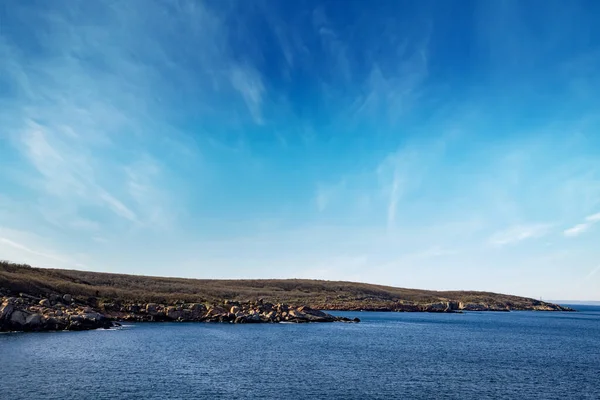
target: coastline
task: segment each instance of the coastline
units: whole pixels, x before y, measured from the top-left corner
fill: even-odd
[[[107,329],[117,326],[122,322],[194,322],[243,324],[248,323],[295,323],[360,322],[358,318],[337,317],[325,312],[305,306],[294,307],[286,304],[274,304],[262,301],[248,302],[225,301],[221,304],[187,303],[168,305],[154,303],[118,305],[114,303],[93,304],[87,303],[68,294],[62,295],[53,295],[48,298],[40,298],[22,293],[17,297],[4,297],[0,299],[0,332],[77,331],[99,329]]]
[[[319,310],[340,311],[419,312],[438,313],[458,313],[472,311],[502,312],[515,311],[575,311],[570,308],[529,298],[488,292],[468,291],[437,291],[401,288],[354,282],[287,279],[245,280],[216,280],[156,277],[103,273],[84,271],[35,268],[28,265],[0,261],[0,331],[86,330],[111,327],[120,322],[155,322],[170,321],[193,322],[248,323],[356,322]]]
[[[327,304],[323,307],[297,306],[280,303],[275,304],[261,300],[246,302],[225,300],[219,303],[191,303],[177,302],[173,304],[145,303],[100,302],[96,299],[84,299],[75,297],[69,294],[53,294],[44,298],[20,292],[17,296],[0,296],[0,332],[78,331],[97,329],[109,329],[125,322],[194,322],[217,323],[293,323],[360,322],[360,319],[334,316],[329,312],[342,311],[367,312],[371,311],[385,312],[461,313],[465,311],[504,312],[517,311],[576,311],[571,308],[555,305],[523,310],[485,306],[480,304],[464,304],[460,302],[445,302],[420,305],[399,304],[394,307],[361,308],[353,305],[337,304],[334,308]]]

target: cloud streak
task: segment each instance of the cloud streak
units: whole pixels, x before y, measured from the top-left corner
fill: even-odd
[[[595,213],[597,214],[590,215],[585,218],[585,222],[576,225],[563,231],[564,236],[569,237],[576,237],[581,235],[585,233],[591,229],[594,225],[600,222],[600,213]]]
[[[594,268],[588,273],[584,279],[586,281],[590,279],[599,272],[600,272],[600,265],[598,265],[598,266]]]
[[[553,226],[552,224],[528,224],[524,225],[517,225],[495,233],[488,241],[494,246],[501,247],[518,243],[525,240],[540,238],[548,234]]]

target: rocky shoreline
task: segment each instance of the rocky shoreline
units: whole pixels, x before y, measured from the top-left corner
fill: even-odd
[[[0,296],[0,332],[21,331],[76,331],[118,327],[121,322],[201,322],[238,323],[278,323],[282,322],[297,323],[322,322],[360,322],[358,318],[351,319],[343,317],[338,317],[307,306],[293,307],[286,304],[274,304],[262,301],[250,302],[225,301],[219,304],[191,303],[180,302],[170,305],[154,303],[134,303],[104,302],[99,304],[96,298],[80,299],[67,294],[62,295],[54,294],[43,298],[21,293],[17,296]]]
[[[458,313],[465,311],[513,311],[517,310],[540,311],[575,311],[570,308],[548,303],[540,302],[528,308],[523,308],[510,304],[467,303],[451,301],[422,304],[400,302],[389,305],[375,305],[366,307],[362,304],[345,303],[341,304],[331,303],[308,306],[293,306],[281,303],[273,304],[260,299],[253,302],[226,301],[209,303],[188,303],[181,301],[170,304],[136,302],[102,301],[93,297],[89,298],[75,297],[69,294],[53,294],[43,297],[22,293],[14,294],[0,293],[0,332],[15,331],[70,331],[87,330],[119,326],[121,322],[201,322],[238,323],[279,323],[284,322],[297,323],[320,322],[360,322],[358,318],[352,319],[334,316],[319,310],[414,312]]]

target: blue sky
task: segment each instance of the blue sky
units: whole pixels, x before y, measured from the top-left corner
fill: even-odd
[[[0,2],[0,258],[41,266],[156,275],[214,278],[307,278],[351,280],[418,288],[488,290],[551,299],[600,300],[600,11],[596,1],[376,1],[251,1],[163,1],[45,2],[7,0]]]

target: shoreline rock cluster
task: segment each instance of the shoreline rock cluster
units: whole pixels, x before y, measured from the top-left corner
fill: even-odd
[[[105,314],[116,320],[134,322],[154,322],[167,321],[190,322],[260,323],[271,323],[288,322],[295,323],[318,322],[359,322],[358,317],[352,320],[344,317],[337,317],[319,310],[311,308],[307,306],[293,307],[286,304],[272,304],[261,300],[254,302],[226,301],[220,304],[188,303],[181,303],[170,305],[151,303],[122,304],[118,303],[106,303],[101,306]]]
[[[232,323],[278,323],[282,322],[297,323],[320,322],[359,322],[359,318],[351,319],[332,315],[306,306],[294,307],[284,304],[272,304],[261,300],[254,302],[243,302],[225,301],[220,304],[188,303],[179,303],[171,305],[152,303],[105,303],[97,304],[96,298],[85,301],[73,298],[70,294],[48,296],[41,298],[22,293],[18,297],[0,296],[0,331],[48,331],[105,329],[120,325],[118,321],[139,322],[209,322]]]
[[[40,299],[26,294],[21,293],[19,297],[6,297],[0,298],[0,332],[5,331],[56,331],[67,330],[74,331],[104,328],[111,328],[114,324],[110,319],[87,305],[74,302],[71,296],[67,294],[63,296],[54,295],[49,298]]]

